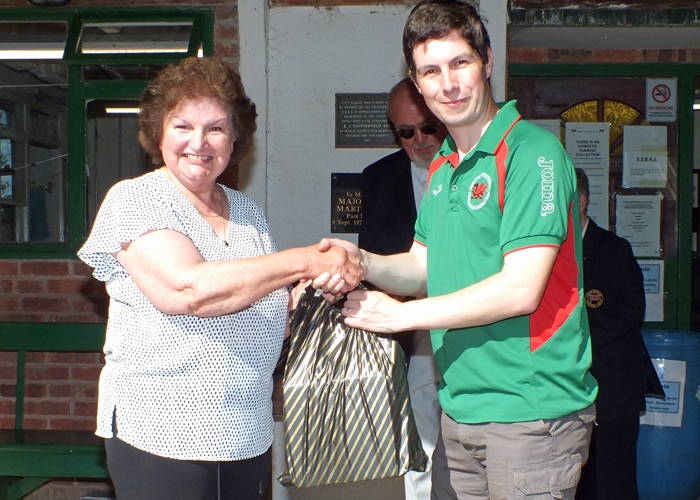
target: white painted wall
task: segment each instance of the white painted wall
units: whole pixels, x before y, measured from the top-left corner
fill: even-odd
[[[247,93],[256,105],[258,116],[257,122],[258,128],[255,137],[253,149],[239,167],[239,189],[254,199],[265,209],[267,204],[267,126],[268,92],[267,71],[268,67],[267,48],[267,26],[268,2],[264,0],[244,0],[238,2],[239,18],[240,60],[240,73]]]
[[[276,8],[270,10],[269,27],[269,100],[267,216],[273,236],[280,248],[312,244],[330,235],[330,193],[332,172],[358,173],[369,164],[393,151],[385,149],[335,149],[335,93],[386,92],[407,74],[401,51],[401,34],[410,6],[382,6],[378,7],[298,8]],[[352,240],[355,235],[343,235]]]

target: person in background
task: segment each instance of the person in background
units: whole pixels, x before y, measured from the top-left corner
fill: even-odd
[[[414,229],[418,209],[425,194],[429,167],[447,133],[445,127],[430,111],[412,81],[408,78],[398,83],[389,94],[388,115],[394,131],[398,135],[402,149],[383,158],[364,169],[362,175],[363,222],[359,232],[358,246],[366,251],[382,255],[407,252],[413,243]],[[397,336],[406,353],[408,362],[408,381],[412,407],[421,441],[426,454],[431,457],[438,435],[441,410],[437,395],[439,377],[433,355],[429,331],[421,330]],[[404,476],[406,500],[429,500],[431,489],[430,464],[425,472],[410,471]]]
[[[188,58],[178,65],[165,68],[148,87],[140,103],[139,140],[159,168],[138,178],[121,181],[111,188],[100,209],[89,238],[77,255],[94,269],[94,277],[105,282],[111,302],[104,350],[106,363],[100,378],[97,435],[106,438],[107,464],[119,500],[195,500],[264,498],[268,481],[273,433],[272,402],[272,374],[280,354],[287,321],[289,293],[286,287],[297,280],[316,278],[325,272],[342,277],[352,287],[363,277],[356,258],[339,248],[321,252],[315,246],[276,252],[262,209],[245,195],[217,183],[217,178],[229,165],[238,163],[249,150],[255,128],[256,108],[245,94],[239,75],[216,58]]]
[[[347,325],[384,333],[430,329],[433,349],[442,378],[438,395],[443,410],[440,434],[433,456],[432,500],[519,499],[573,499],[581,469],[586,460],[595,412],[596,381],[590,373],[590,341],[584,305],[580,231],[574,167],[557,137],[521,119],[514,102],[495,104],[489,83],[494,57],[484,25],[473,5],[457,0],[427,0],[415,5],[404,28],[403,49],[410,74],[430,110],[446,127],[449,133],[429,171],[427,193],[418,213],[415,240],[409,252],[385,257],[357,249],[343,239],[323,240],[321,248],[339,244],[361,258],[366,280],[394,295],[428,297],[404,303],[378,291],[357,290],[349,293],[342,309]],[[343,282],[332,276],[324,286],[326,299],[333,300],[332,289]]]
[[[583,234],[583,263],[585,300],[592,342],[592,363],[591,372],[598,382],[599,389],[596,401],[597,416],[591,439],[589,459],[583,470],[576,496],[577,500],[638,500],[636,464],[640,412],[645,410],[645,360],[647,356],[641,332],[645,309],[645,293],[642,273],[628,241],[598,226],[587,214],[590,192],[587,174],[578,167],[576,171],[580,221]]]

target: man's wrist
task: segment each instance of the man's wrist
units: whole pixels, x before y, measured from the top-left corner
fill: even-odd
[[[362,280],[372,281],[369,277],[370,273],[370,269],[371,253],[363,249],[359,249],[360,251],[360,255],[361,265],[363,273]]]

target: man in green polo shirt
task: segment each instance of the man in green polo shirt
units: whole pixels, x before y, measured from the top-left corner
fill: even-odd
[[[557,137],[521,119],[514,102],[498,105],[491,96],[489,78],[493,69],[493,57],[487,32],[474,7],[458,0],[430,0],[419,3],[411,12],[404,31],[403,47],[411,77],[433,114],[446,125],[449,134],[429,170],[428,189],[418,215],[414,244],[408,253],[385,257],[365,252],[341,240],[324,240],[321,245],[339,244],[361,256],[366,280],[395,295],[428,297],[404,304],[378,292],[358,291],[349,293],[343,309],[347,325],[378,332],[430,329],[436,361],[443,378],[438,395],[443,409],[440,435],[433,458],[433,499],[573,499],[581,468],[587,459],[597,385],[588,371],[591,363],[590,341],[582,291],[581,239],[575,171]],[[340,276],[334,276],[323,286],[328,295],[345,287]]]

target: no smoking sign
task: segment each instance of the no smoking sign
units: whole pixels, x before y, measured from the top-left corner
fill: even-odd
[[[675,122],[677,114],[677,82],[675,78],[667,79],[647,79],[646,90],[646,120],[650,122]]]
[[[661,104],[665,103],[670,99],[671,95],[671,91],[667,85],[663,84],[659,84],[653,88],[652,93],[652,97],[654,101]]]

